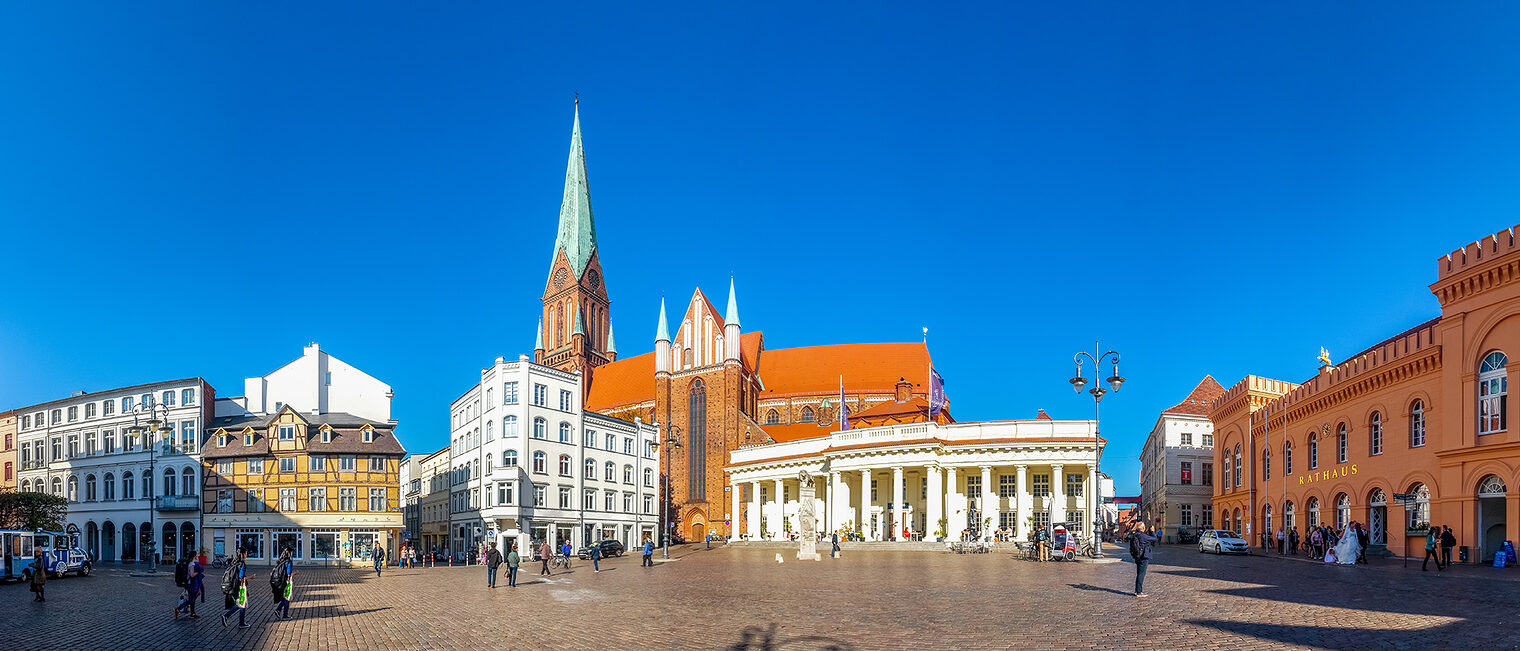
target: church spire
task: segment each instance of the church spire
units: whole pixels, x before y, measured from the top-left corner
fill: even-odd
[[[535,344],[535,351],[541,351],[545,350],[543,334],[543,320],[540,319],[538,326]]]
[[[589,184],[582,141],[577,99],[569,159],[565,176],[565,182],[554,255],[563,250],[576,278],[580,278],[597,247],[589,190]]]
[[[730,325],[739,326],[740,322],[737,308],[737,304],[733,278],[731,277],[729,297],[725,319],[725,323]]]
[[[658,321],[656,342],[663,341],[667,343],[671,341],[668,331],[665,304],[663,296],[661,299]]]
[[[611,355],[615,355],[617,351],[616,351],[614,339],[613,330],[609,322],[606,348],[606,352]]]

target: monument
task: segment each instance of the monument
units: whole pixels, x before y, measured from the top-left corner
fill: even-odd
[[[796,558],[800,560],[822,560],[816,550],[816,541],[817,537],[815,507],[815,489],[813,477],[805,470],[799,470],[798,479],[800,487],[798,518],[800,525],[800,532],[799,539],[801,543]]]

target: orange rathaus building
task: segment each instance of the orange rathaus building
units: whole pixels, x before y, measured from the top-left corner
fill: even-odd
[[[694,291],[672,339],[662,298],[653,352],[618,360],[610,317],[610,299],[598,252],[580,124],[577,109],[555,246],[542,302],[541,321],[533,360],[538,363],[583,373],[584,408],[624,419],[660,423],[664,439],[674,427],[682,444],[679,449],[658,451],[662,470],[669,477],[670,495],[666,496],[677,535],[688,540],[701,540],[708,534],[727,536],[741,515],[730,513],[730,484],[723,469],[730,452],[744,446],[822,436],[838,430],[841,408],[848,408],[852,426],[929,421],[928,380],[932,363],[925,343],[849,344],[766,350],[761,331],[742,332],[732,280],[724,314],[699,289]],[[945,410],[933,418],[941,423],[954,422]]]

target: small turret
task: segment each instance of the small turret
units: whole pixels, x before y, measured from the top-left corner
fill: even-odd
[[[740,322],[738,313],[737,302],[733,278],[731,277],[729,298],[725,319],[724,335],[725,363],[738,363],[740,359]]]
[[[664,298],[662,296],[660,305],[655,346],[656,358],[656,372],[669,374],[671,370],[671,364],[670,337],[668,331],[666,311]]]

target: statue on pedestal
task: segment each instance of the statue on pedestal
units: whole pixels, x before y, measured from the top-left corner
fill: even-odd
[[[816,548],[815,484],[811,475],[805,470],[799,470],[798,477],[800,488],[798,518],[801,530],[799,534],[800,546],[797,555],[797,560],[821,560]]]

